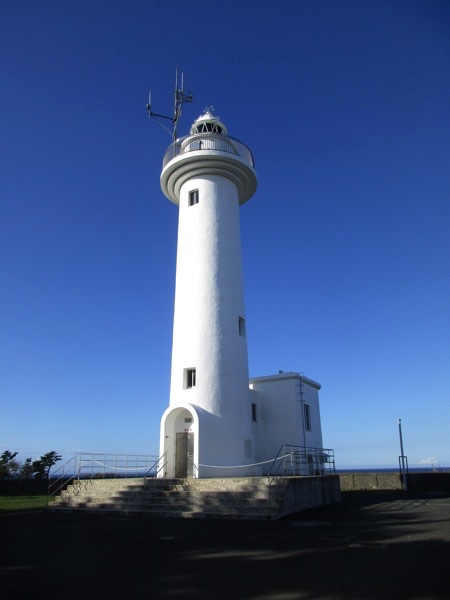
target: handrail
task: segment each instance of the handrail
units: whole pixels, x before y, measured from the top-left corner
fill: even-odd
[[[157,476],[167,466],[167,450],[162,456],[150,455],[120,455],[93,453],[79,453],[68,460],[55,471],[49,482],[48,493],[49,497],[54,496],[74,480],[81,481],[103,478],[132,477],[149,477],[154,470],[153,478]],[[199,467],[209,467],[229,469],[256,467],[272,462],[267,474],[270,486],[278,477],[299,476],[329,475],[335,473],[335,467],[334,450],[330,449],[288,445],[284,444],[280,448],[277,455],[273,460],[244,465],[225,466],[194,464],[193,469],[194,478],[199,476]]]
[[[76,464],[78,455],[75,455],[58,468],[52,475],[52,479],[49,479],[48,490],[48,495],[49,497],[53,496],[63,489],[64,486],[69,484],[76,476]],[[61,475],[55,479],[55,475],[59,473],[61,471]],[[75,468],[70,467],[70,473],[69,470],[69,465],[73,465]]]
[[[403,491],[408,491],[408,482],[409,472],[408,459],[406,455],[401,455],[398,457],[399,463],[399,472],[400,478],[402,485]]]
[[[145,476],[148,476],[152,470],[161,459],[155,455],[128,455],[97,453],[78,453],[70,459],[55,471],[49,483],[48,493],[49,497],[53,496],[59,492],[74,480],[83,481],[95,479],[126,477],[144,477],[143,471],[145,471]],[[62,473],[56,479],[55,477],[58,473]],[[160,467],[156,473],[160,471],[162,467]]]
[[[277,477],[280,467],[284,468],[285,450],[285,445],[282,445],[279,450],[274,460],[273,461],[268,473],[269,484],[270,486]],[[273,469],[274,473],[272,474]]]
[[[334,449],[329,449],[290,445],[282,445],[269,471],[268,476],[270,486],[278,477],[297,476],[307,476],[330,475],[335,473],[335,468]]]
[[[150,467],[147,472],[146,474],[145,472],[144,478],[148,477],[150,472],[159,464],[161,465],[159,467],[156,471],[154,476],[153,474],[153,477],[157,477],[159,472],[166,466],[167,462],[168,461],[162,462],[165,457],[166,457],[167,453],[167,450],[162,456],[158,457],[154,463]]]
[[[180,155],[195,151],[216,151],[228,153],[239,157],[252,167],[254,167],[254,158],[250,149],[240,141],[235,138],[222,134],[208,133],[198,133],[182,137],[173,142],[167,149],[163,159],[163,169],[173,159]]]
[[[157,455],[135,455],[99,453],[82,453],[78,455],[79,459],[78,464],[78,478],[81,479],[129,477],[134,477],[143,476],[144,472],[148,473],[152,463],[157,459]]]

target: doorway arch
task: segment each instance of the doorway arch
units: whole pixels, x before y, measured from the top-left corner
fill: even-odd
[[[161,422],[161,431],[160,450],[161,462],[158,476],[169,478],[192,478],[198,476],[197,469],[199,421],[197,412],[193,406],[188,404],[173,408],[169,407],[163,415]]]

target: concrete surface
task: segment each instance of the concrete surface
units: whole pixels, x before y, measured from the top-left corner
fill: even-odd
[[[450,590],[450,495],[431,493],[418,495],[376,491],[344,493],[342,504],[313,509],[275,521],[224,521],[161,519],[147,517],[38,512],[0,516],[0,596],[7,600],[52,598],[191,599],[328,599],[403,600],[448,599]]]

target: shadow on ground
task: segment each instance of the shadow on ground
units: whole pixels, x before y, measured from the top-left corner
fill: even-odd
[[[450,552],[450,496],[435,494],[412,496],[397,492],[351,492],[343,494],[343,504],[306,511],[275,522],[223,521],[151,518],[121,515],[38,512],[1,516],[0,521],[2,552],[0,566],[0,594],[9,600],[29,598],[38,599],[54,596],[65,598],[139,598],[278,599],[329,599],[402,600],[447,599],[450,582],[448,559]]]

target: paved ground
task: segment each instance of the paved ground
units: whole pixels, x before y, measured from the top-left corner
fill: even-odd
[[[344,494],[343,504],[308,511],[274,522],[248,522],[171,519],[41,512],[0,516],[0,597],[6,600],[73,599],[245,599],[312,599],[417,600],[450,598],[450,495],[404,495],[400,492],[351,492]]]

